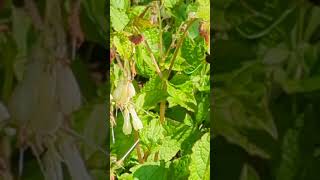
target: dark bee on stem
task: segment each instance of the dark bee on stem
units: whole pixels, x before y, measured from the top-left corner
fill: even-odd
[[[143,35],[139,34],[135,35],[133,35],[129,36],[129,40],[136,45],[140,44],[144,39]]]

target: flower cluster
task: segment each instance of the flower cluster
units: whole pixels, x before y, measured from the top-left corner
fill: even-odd
[[[116,105],[122,112],[124,119],[123,127],[123,131],[125,135],[131,134],[132,130],[132,128],[130,120],[130,116],[131,114],[133,128],[136,130],[142,129],[143,125],[140,119],[137,114],[133,105],[130,101],[132,98],[136,93],[133,85],[131,81],[129,80],[120,80],[118,84],[113,93],[113,100],[115,101]]]

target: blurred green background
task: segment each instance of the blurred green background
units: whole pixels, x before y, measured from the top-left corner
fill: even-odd
[[[213,138],[211,140],[212,179],[271,180],[315,180],[320,178],[320,123],[319,119],[320,57],[320,7],[311,1],[301,0],[265,0],[261,1],[249,0],[216,0],[211,2],[212,32],[213,36],[212,81],[212,115],[211,126],[213,130]]]

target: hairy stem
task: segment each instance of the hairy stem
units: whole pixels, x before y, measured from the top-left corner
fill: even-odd
[[[163,75],[160,69],[153,53],[151,49],[146,40],[144,40],[145,46],[148,52],[150,53],[151,59],[154,65],[155,65],[156,71],[160,78],[162,79]]]
[[[144,161],[141,154],[141,150],[139,142],[138,142],[135,147],[136,149],[139,163],[143,163]],[[139,135],[138,131],[134,131],[134,137],[135,141],[138,141],[139,139]]]
[[[163,34],[162,24],[161,13],[161,9],[162,5],[160,3],[160,6],[158,2],[157,4],[158,12],[159,29],[159,46],[160,60],[162,64],[164,60],[165,59],[160,58],[163,56],[163,36],[162,38]]]
[[[160,104],[160,123],[163,124],[164,124],[165,120],[165,115],[166,105],[166,101],[162,101]]]

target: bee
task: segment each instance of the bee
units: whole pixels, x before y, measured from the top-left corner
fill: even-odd
[[[144,42],[144,38],[143,35],[139,34],[135,35],[133,35],[129,36],[129,40],[136,45],[140,44],[143,40]]]

